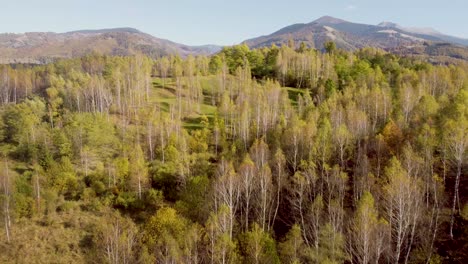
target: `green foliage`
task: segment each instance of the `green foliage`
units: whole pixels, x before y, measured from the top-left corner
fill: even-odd
[[[209,70],[211,74],[215,74],[219,73],[222,69],[223,65],[223,61],[221,56],[219,55],[215,55],[210,58],[209,66]]]
[[[71,199],[77,198],[79,194],[80,190],[80,184],[77,177],[74,167],[69,158],[64,157],[58,162],[53,162],[50,167],[46,171],[47,176],[48,174],[49,185],[56,190],[59,194]]]
[[[327,79],[325,83],[325,89],[327,97],[331,97],[336,91],[337,89],[336,85],[333,80],[329,79]]]
[[[345,252],[345,243],[344,236],[340,233],[334,230],[328,222],[320,231],[320,242],[318,251],[318,255],[314,257],[317,263],[342,263],[348,258]]]
[[[328,42],[324,43],[324,47],[327,53],[331,54],[335,52],[336,48],[336,44],[335,43],[330,41],[331,42]]]
[[[199,223],[204,223],[207,219],[209,212],[210,204],[208,203],[211,191],[210,181],[208,177],[204,176],[196,176],[191,178],[190,178],[187,184],[181,194],[179,202],[179,211],[186,215],[190,219],[194,220]]]
[[[0,151],[5,162],[0,173],[0,201],[1,207],[0,262],[30,263],[34,254],[38,262],[117,263],[373,263],[389,261],[427,262],[456,261],[463,258],[464,229],[468,208],[457,208],[464,201],[468,104],[468,69],[464,63],[457,65],[434,65],[412,58],[404,58],[371,47],[350,53],[339,49],[331,41],[325,45],[325,53],[290,40],[290,46],[251,49],[245,44],[225,48],[214,56],[163,57],[153,60],[140,55],[129,57],[111,57],[94,54],[77,59],[61,60],[47,65],[15,68],[0,66],[2,94],[10,94],[0,102]],[[447,230],[450,208],[454,213],[453,224],[456,238],[448,243]],[[17,97],[13,102],[11,79],[16,81]],[[448,207],[444,199],[453,199],[454,209]]]
[[[277,254],[275,242],[268,233],[262,230],[260,226],[255,223],[250,231],[249,231],[244,234],[242,242],[245,255],[244,263],[281,263]]]
[[[126,210],[128,210],[134,208],[137,201],[137,196],[135,192],[119,192],[117,197],[116,198],[114,203],[117,208],[122,208]]]
[[[287,234],[284,242],[280,243],[279,248],[282,263],[302,263],[301,259],[304,254],[305,247],[304,242],[302,238],[302,233],[301,229],[299,225],[295,224],[291,228]]]
[[[235,73],[235,72],[239,67],[243,67],[247,66],[248,61],[248,57],[247,57],[250,51],[249,47],[245,44],[241,44],[243,45],[237,45],[230,47],[225,47],[221,52],[221,54],[225,56],[226,60],[226,63],[229,69],[230,73]]]
[[[45,113],[45,106],[42,100],[36,97],[32,99],[27,99],[20,104],[7,106],[2,115],[2,119],[3,123],[1,135],[3,136],[4,142],[12,144],[16,146],[15,153],[17,157],[23,160],[28,160],[35,158],[37,149],[38,140],[43,132],[43,128],[41,123]]]
[[[468,221],[468,204],[465,204],[463,207],[463,209],[461,213],[461,215],[463,219]]]
[[[129,158],[129,182],[128,184],[134,192],[138,193],[139,200],[142,198],[142,194],[146,189],[149,183],[148,175],[148,171],[145,160],[143,152],[140,145],[136,145],[134,149],[133,149]]]
[[[176,175],[177,175],[177,165],[173,162],[169,162],[163,163],[159,162],[155,162],[152,166],[151,172],[152,176],[153,186],[157,189],[162,190],[165,198],[170,201],[174,201],[178,200],[179,194],[178,189],[178,183]]]
[[[171,208],[163,207],[152,217],[148,221],[145,226],[144,239],[146,242],[147,246],[155,251],[156,257],[159,261],[169,261],[182,262],[187,256],[196,244],[198,239],[197,236],[191,237],[187,235],[198,232],[197,227],[192,225],[184,218],[178,215],[176,211]]]

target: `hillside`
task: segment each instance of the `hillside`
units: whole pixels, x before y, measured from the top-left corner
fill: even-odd
[[[56,61],[50,64],[22,67],[0,64],[0,263],[269,263],[466,263],[468,242],[468,180],[466,176],[468,120],[468,65],[435,65],[413,58],[405,58],[373,48],[359,50],[322,53],[312,49],[294,49],[287,46],[250,50],[245,44],[226,48],[219,55],[178,58],[172,56],[155,59],[144,56],[115,57],[98,55]]]
[[[268,47],[274,44],[280,46],[287,43],[291,40],[295,40],[296,46],[303,41],[307,46],[318,49],[323,51],[325,42],[333,41],[338,48],[352,51],[366,47],[374,47],[389,51],[399,50],[402,54],[414,54],[413,49],[436,45],[444,43],[444,47],[453,51],[451,52],[443,52],[454,58],[464,58],[466,53],[468,53],[468,40],[445,35],[434,30],[430,29],[405,28],[390,22],[383,22],[378,25],[369,25],[350,22],[328,16],[324,16],[312,22],[305,24],[296,24],[288,26],[268,35],[243,41],[252,48],[264,47]],[[424,54],[433,56],[432,48]],[[436,46],[440,50],[440,46]]]
[[[67,58],[80,57],[95,52],[107,55],[119,55],[124,56],[139,53],[155,58],[171,54],[178,54],[184,57],[190,54],[197,55],[205,55],[215,53],[221,48],[215,45],[195,46],[190,46],[155,37],[132,28],[115,28],[113,29],[89,30],[74,31],[65,33],[41,32],[35,32],[20,34],[0,34],[0,63],[25,63],[40,64],[50,62],[58,58]]]
[[[0,264],[285,264],[468,264],[468,40],[450,36],[431,28],[405,27],[393,22],[367,25],[326,16],[309,23],[293,24],[268,35],[248,40],[237,45],[220,47],[215,45],[190,46],[155,37],[134,28],[85,29],[63,33],[35,32],[20,34],[0,34]],[[77,25],[76,17],[88,18],[81,28],[88,25],[122,23],[141,26],[160,25],[176,39],[200,40],[219,33],[212,39],[228,43],[253,23],[271,23],[271,19],[294,19],[328,3],[312,3],[306,10],[286,2],[279,15],[269,1],[269,12],[257,12],[264,3],[216,3],[166,1],[151,5],[151,1],[96,2],[79,10],[74,3],[68,13],[54,0],[54,11],[47,17]],[[33,16],[20,21],[5,17],[26,11],[25,6],[0,16],[8,30],[21,29],[42,21]],[[400,17],[413,10],[405,1],[398,11]],[[379,14],[368,4],[369,18]],[[364,14],[364,5],[352,12]],[[220,15],[231,23],[232,27],[221,22]],[[463,32],[452,23],[452,32]],[[178,4],[169,9],[163,6],[174,2]],[[50,23],[33,28],[52,28]]]

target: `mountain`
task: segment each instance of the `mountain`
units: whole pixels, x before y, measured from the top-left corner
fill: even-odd
[[[456,54],[456,56],[468,59],[468,47],[468,39],[463,39],[446,35],[431,29],[407,28],[402,27],[395,23],[389,22],[383,22],[378,25],[370,25],[350,22],[329,16],[325,16],[309,23],[301,23],[288,26],[268,35],[243,41],[252,48],[264,47],[266,46],[287,44],[290,39],[294,40],[297,45],[302,42],[313,48],[323,49],[326,41],[334,41],[338,48],[349,50],[354,50],[369,46],[379,48],[390,51],[400,51],[405,50],[409,51],[417,47],[431,47],[435,45],[440,49],[448,46],[454,50],[461,49],[463,54]]]
[[[286,44],[292,39],[298,45],[301,41],[311,47],[323,50],[325,41],[334,41],[339,49],[354,50],[370,46],[401,54],[411,54],[419,56],[436,56],[468,60],[468,40],[444,34],[430,28],[418,28],[404,27],[392,22],[383,22],[377,25],[370,25],[351,22],[329,16],[325,16],[311,22],[295,24],[283,28],[271,34],[243,41],[252,48]],[[219,51],[222,47],[214,45],[192,46],[177,43],[150,35],[133,28],[110,28],[112,29],[80,30],[63,33],[45,32],[33,32],[18,34],[8,33],[0,34],[0,63],[25,63],[38,64],[47,63],[59,58],[67,58],[78,57],[95,52],[107,55],[130,55],[142,53],[151,57],[158,57],[171,54],[178,54],[183,57],[191,55],[206,55],[213,54]]]
[[[426,35],[438,38],[442,41],[449,43],[462,45],[463,46],[468,46],[468,39],[465,39],[444,34],[432,28],[428,27],[424,28],[412,27],[404,27],[392,22],[383,22],[377,25],[381,27],[394,28],[395,28],[411,33],[422,35]]]
[[[0,34],[0,63],[46,63],[58,58],[69,58],[82,56],[94,52],[109,55],[130,55],[138,53],[142,53],[152,57],[157,57],[170,54],[178,54],[184,57],[190,54],[194,55],[215,53],[222,48],[214,45],[196,46],[190,46],[177,43],[168,40],[157,38],[133,28],[112,28],[114,29],[82,30],[63,33],[43,32],[35,32],[19,34],[12,34],[10,33]]]

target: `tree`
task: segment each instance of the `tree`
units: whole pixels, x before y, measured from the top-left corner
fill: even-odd
[[[285,171],[286,159],[280,148],[279,147],[274,156],[274,172],[276,192],[276,201],[273,218],[272,217],[271,225],[274,225],[278,214],[280,204],[282,200],[281,195],[282,192],[285,184],[285,176],[287,176]]]
[[[303,256],[305,247],[304,242],[302,238],[302,232],[300,226],[296,224],[294,224],[286,235],[285,240],[279,244],[279,249],[282,263],[287,263],[296,264],[300,263]]]
[[[268,164],[270,153],[268,146],[262,139],[260,140],[256,140],[250,150],[250,154],[255,164],[256,169],[258,181],[258,190],[259,198],[258,196],[259,223],[264,231],[270,228],[269,224],[271,215],[270,213],[272,198],[273,200],[272,193],[273,189],[271,175],[271,170]]]
[[[222,60],[219,55],[215,55],[210,58],[209,67],[209,69],[211,74],[217,74],[221,71],[222,67]]]
[[[285,140],[285,146],[288,156],[288,161],[292,167],[294,172],[296,171],[303,157],[302,152],[304,145],[304,138],[308,135],[304,135],[306,124],[304,121],[293,118],[290,122],[289,128],[287,130],[284,134]]]
[[[42,173],[42,171],[40,171],[40,166],[36,163],[34,164],[33,165],[33,175],[31,180],[34,187],[34,194],[36,201],[36,207],[37,211],[41,211],[41,181],[40,173]]]
[[[350,231],[351,238],[350,245],[350,251],[357,262],[365,264],[370,263],[378,263],[382,252],[379,247],[383,242],[383,238],[379,233],[379,229],[383,227],[379,225],[378,213],[374,203],[374,199],[371,193],[365,191],[358,204],[357,210],[355,213],[354,218],[351,224]]]
[[[236,252],[236,245],[229,235],[229,231],[228,222],[231,216],[230,217],[231,212],[225,205],[221,205],[218,209],[218,211],[211,214],[207,221],[205,225],[207,242],[208,242],[208,252],[211,263],[236,263],[238,259]]]
[[[240,166],[239,171],[241,187],[241,197],[242,195],[241,201],[243,205],[242,210],[244,230],[247,231],[249,228],[249,223],[251,216],[252,207],[255,205],[255,201],[257,194],[256,192],[258,179],[254,176],[258,173],[253,162],[250,158],[249,154],[246,154],[243,161]]]
[[[229,218],[228,233],[230,239],[232,239],[235,218],[235,214],[237,210],[240,194],[240,187],[239,185],[240,181],[239,177],[235,172],[232,163],[225,160],[222,160],[219,165],[217,173],[218,179],[216,180],[214,189],[215,189],[216,208],[221,206],[225,206],[229,210],[228,214]]]
[[[259,225],[255,223],[252,227],[251,231],[249,231],[244,234],[243,247],[245,251],[245,256],[244,263],[253,263],[257,264],[264,263],[279,263],[279,259],[276,252],[276,247],[275,242]]]
[[[3,213],[3,217],[6,237],[9,244],[11,237],[11,214],[10,210],[12,194],[11,185],[12,187],[12,180],[10,176],[11,173],[9,168],[9,164],[8,160],[4,157],[1,175],[0,179],[1,183],[0,188],[1,186],[1,196]]]
[[[125,264],[134,262],[136,256],[134,251],[137,243],[138,237],[137,233],[138,231],[136,226],[131,220],[109,212],[106,216],[106,222],[100,228],[98,244],[102,247],[102,252],[108,263],[116,264],[121,263]]]
[[[345,169],[346,167],[346,155],[350,148],[350,143],[352,135],[351,134],[347,128],[346,125],[342,124],[337,129],[336,133],[334,133],[334,140],[337,146],[339,155],[339,160],[341,168]]]
[[[315,139],[316,144],[318,159],[318,165],[320,169],[320,177],[323,178],[325,177],[325,172],[327,168],[329,159],[331,155],[332,131],[331,125],[329,119],[324,117],[324,118],[320,120],[316,136],[316,141]]]
[[[392,120],[390,120],[385,126],[383,129],[382,133],[383,139],[388,147],[392,154],[395,154],[399,152],[399,149],[403,140],[403,135],[401,130],[396,123]]]
[[[416,228],[419,223],[420,212],[422,201],[420,183],[414,176],[408,175],[407,171],[403,169],[400,162],[395,157],[390,160],[389,164],[386,168],[385,172],[388,182],[384,187],[385,193],[385,202],[387,217],[391,230],[393,246],[392,258],[394,263],[399,263],[403,254],[410,252]]]
[[[168,263],[194,263],[198,256],[197,249],[197,244],[199,243],[200,237],[197,235],[199,231],[197,226],[190,224],[188,220],[177,214],[176,210],[167,207],[163,207],[156,212],[156,214],[149,219],[145,226],[143,237],[146,244],[155,254],[157,262]]]
[[[460,91],[455,99],[455,103],[452,110],[453,118],[449,118],[444,125],[444,139],[449,149],[456,167],[456,173],[454,191],[452,205],[450,227],[450,235],[453,239],[453,227],[456,208],[460,208],[459,201],[459,190],[460,180],[462,173],[462,167],[466,154],[468,146],[468,104],[468,93],[465,89]]]
[[[306,232],[307,228],[305,215],[306,209],[306,205],[309,192],[308,188],[309,186],[306,179],[300,172],[296,172],[292,178],[290,186],[291,190],[291,203],[293,211],[294,212],[299,215],[298,216],[296,221],[300,223],[302,227],[304,234],[304,239],[307,244],[309,244],[308,235],[307,237]],[[316,219],[313,220],[318,220],[318,218]]]
[[[143,151],[138,143],[134,149],[131,153],[129,160],[130,168],[129,167],[130,180],[130,184],[132,189],[137,192],[139,199],[142,199],[142,193],[147,187],[149,183],[148,172],[145,162]]]
[[[345,242],[343,235],[333,230],[332,226],[328,223],[321,228],[320,234],[320,239],[319,248],[317,252],[318,254],[313,256],[314,262],[323,263],[344,263],[347,258],[344,250]]]
[[[159,73],[162,79],[162,84],[163,88],[165,88],[166,80],[168,76],[169,66],[170,68],[170,62],[168,58],[166,57],[162,57],[158,62],[159,69],[160,73]]]
[[[334,42],[330,41],[324,43],[324,47],[327,53],[332,54],[335,52],[336,48],[336,44]]]

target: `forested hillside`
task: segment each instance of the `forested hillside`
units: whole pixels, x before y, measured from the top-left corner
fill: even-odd
[[[130,56],[138,54],[144,54],[151,58],[155,58],[172,54],[180,54],[183,58],[189,55],[209,55],[217,52],[222,48],[214,45],[190,46],[155,37],[133,28],[113,28],[109,29],[89,30],[82,30],[63,33],[43,32],[31,32],[18,34],[8,33],[0,33],[0,64],[45,64],[53,62],[59,59],[78,58],[93,53],[97,53],[110,56]]]
[[[468,137],[468,64],[437,65],[398,56],[373,48],[365,48],[352,53],[338,49],[329,41],[325,54],[301,44],[297,50],[295,45],[250,50],[246,45],[230,47],[211,57],[165,57],[155,60],[143,56],[121,57],[91,55],[40,66],[0,65],[0,263],[466,263],[468,256],[468,182],[466,178]]]

